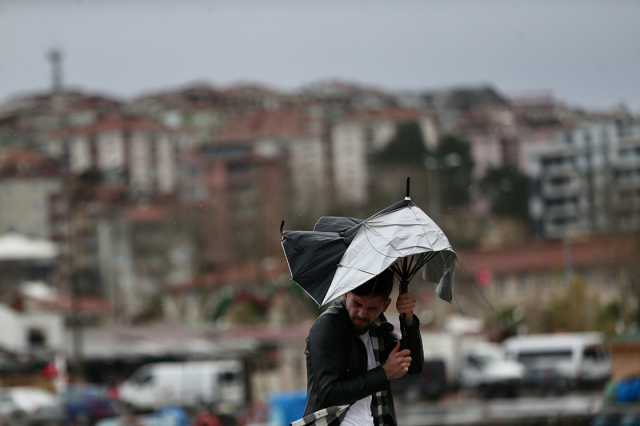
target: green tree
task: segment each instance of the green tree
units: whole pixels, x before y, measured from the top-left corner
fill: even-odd
[[[447,209],[463,207],[467,204],[470,199],[470,192],[473,182],[472,172],[474,167],[474,162],[471,155],[470,144],[466,141],[452,135],[446,135],[441,139],[433,156],[436,158],[439,181],[439,189],[442,208]]]
[[[543,332],[567,331],[574,332],[587,331],[594,328],[597,312],[599,307],[598,298],[588,294],[586,286],[583,280],[577,277],[573,277],[564,292],[551,300],[543,309],[544,314],[541,326]]]
[[[422,165],[424,159],[427,155],[427,150],[424,143],[421,130],[417,122],[409,121],[411,122],[402,122],[397,125],[395,136],[382,151],[377,158],[379,162],[385,164]]]
[[[529,196],[528,185],[528,177],[515,168],[511,166],[506,165],[499,168],[493,168],[488,170],[480,184],[482,191],[492,199],[492,211],[495,215],[503,217],[511,217],[517,219],[528,221],[529,217],[528,212],[528,200]]]

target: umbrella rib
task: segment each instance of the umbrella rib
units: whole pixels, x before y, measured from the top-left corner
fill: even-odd
[[[492,311],[496,312],[495,311],[482,292],[478,286],[473,279],[466,270],[460,261],[459,261],[456,256],[456,261],[459,263],[462,268],[474,285],[483,298],[492,310]]]
[[[414,275],[425,265],[434,257],[436,253],[432,251],[430,252],[426,252],[421,254],[414,268],[411,272],[412,277]]]
[[[363,224],[363,227],[365,231],[365,237],[366,237],[369,244],[373,249],[375,251],[382,256],[387,257],[398,257],[396,256],[390,256],[386,255],[378,250],[376,248],[372,243],[366,230],[370,230],[373,234],[374,233],[379,237],[385,240],[387,244],[395,250],[398,251],[395,248],[388,239],[385,238],[380,234],[376,232],[371,228],[366,225],[368,224]],[[401,257],[401,253],[397,253],[400,255]]]

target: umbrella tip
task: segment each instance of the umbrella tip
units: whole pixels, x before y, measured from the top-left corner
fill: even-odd
[[[405,200],[410,200],[410,178],[411,177],[407,176],[406,181],[406,193]]]
[[[284,232],[283,231],[283,229],[285,221],[283,220],[282,220],[280,228],[280,233]]]

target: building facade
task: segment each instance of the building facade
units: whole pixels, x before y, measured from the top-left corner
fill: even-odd
[[[153,121],[135,118],[116,118],[97,122],[87,126],[79,127],[59,132],[49,137],[44,138],[41,144],[43,151],[57,160],[62,168],[74,176],[90,172],[98,172],[104,184],[123,185],[133,195],[149,196],[171,194],[176,190],[182,151],[196,142],[188,133],[175,131]]]
[[[353,204],[365,204],[370,197],[371,171],[370,158],[377,153],[381,152],[391,141],[395,137],[398,124],[405,122],[417,122],[420,128],[426,148],[432,148],[437,146],[439,135],[435,118],[430,114],[424,111],[395,108],[385,108],[385,109],[365,111],[347,115],[337,120],[331,128],[331,147],[332,179],[335,192],[335,197],[338,202]]]
[[[532,151],[529,172],[531,183],[530,213],[534,234],[549,237],[560,237],[589,232],[631,231],[639,229],[640,221],[640,121],[631,117],[598,117],[585,120],[556,135],[551,144]]]

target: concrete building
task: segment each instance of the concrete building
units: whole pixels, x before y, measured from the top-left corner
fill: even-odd
[[[44,138],[42,142],[42,150],[59,161],[62,168],[74,176],[93,171],[100,173],[104,184],[123,184],[132,195],[157,195],[170,194],[177,188],[178,174],[181,152],[196,142],[187,133],[175,131],[167,127],[152,121],[136,118],[114,118],[93,123],[89,125],[61,131]]]
[[[58,255],[58,247],[52,242],[47,240],[30,238],[16,233],[5,233],[0,236],[0,296],[5,300],[15,298],[18,294],[21,284],[30,281],[40,281],[52,286],[56,265],[56,259]]]
[[[230,117],[257,110],[276,108],[282,104],[283,95],[276,90],[255,84],[241,84],[228,87],[217,87],[204,83],[197,83],[179,89],[145,95],[131,101],[124,109],[128,112],[160,122],[166,126],[175,130],[186,130],[194,132],[201,138],[206,139],[221,125]]]
[[[206,144],[191,151],[186,160],[181,200],[202,223],[198,232],[202,241],[201,248],[202,261],[206,270],[213,271],[230,267],[245,260],[279,256],[281,249],[277,239],[271,238],[278,230],[282,220],[287,220],[290,213],[288,202],[289,187],[286,182],[288,174],[286,157],[277,152],[264,156],[249,143]]]
[[[59,129],[80,126],[86,126],[96,121],[118,115],[123,105],[121,101],[103,95],[87,93],[77,90],[54,90],[54,91],[29,95],[12,99],[0,106],[0,147],[29,148],[34,148],[42,136]]]
[[[55,313],[22,313],[9,308],[6,305],[0,304],[0,323],[4,325],[0,330],[0,349],[11,352],[24,354],[36,351],[47,351],[60,352],[65,349],[64,332],[64,319],[62,315]]]
[[[173,288],[190,284],[198,267],[191,223],[181,211],[168,205],[144,204],[129,206],[116,206],[96,218],[96,257],[98,278],[102,285],[102,296],[116,308],[119,316],[118,321],[126,322],[140,315],[155,319],[164,318],[164,307],[161,302],[165,294]]]
[[[488,168],[501,166],[503,164],[517,164],[517,156],[516,119],[513,109],[508,100],[492,87],[486,86],[462,87],[426,92],[421,95],[422,108],[431,112],[438,117],[439,129],[442,134],[454,134],[469,142],[475,166],[473,173],[477,177],[482,177]]]
[[[370,196],[369,191],[371,181],[370,170],[370,157],[374,154],[383,150],[396,134],[397,125],[403,122],[416,121],[421,129],[426,148],[434,148],[438,144],[439,134],[435,118],[429,112],[396,108],[381,109],[362,111],[346,115],[336,120],[331,129],[331,152],[333,184],[335,191],[336,201],[353,204],[364,204]]]
[[[570,281],[577,278],[584,283],[585,296],[603,305],[610,301],[619,301],[624,308],[636,309],[640,296],[633,287],[634,277],[637,273],[637,260],[640,248],[635,238],[626,236],[585,236],[573,238],[566,242],[557,239],[534,241],[527,244],[511,244],[484,250],[458,252],[458,258],[468,273],[480,285],[483,292],[496,311],[506,307],[520,306],[533,316],[540,314],[549,302],[567,292]],[[457,297],[461,306],[465,307],[465,313],[473,316],[484,317],[491,312],[476,290],[463,270],[459,267],[456,273],[456,286],[459,292]],[[592,318],[596,312],[587,311]],[[581,298],[576,294],[571,297]]]
[[[330,177],[329,172],[330,168],[328,148],[325,141],[323,121],[288,109],[282,108],[246,114],[229,119],[218,131],[212,141],[213,145],[227,145],[242,144],[250,146],[256,158],[279,160],[285,166],[288,184],[285,191],[289,217],[317,218],[317,213],[327,211],[329,203]]]
[[[581,122],[556,135],[550,144],[531,151],[529,173],[531,181],[530,210],[534,234],[547,237],[559,237],[588,232],[632,231],[640,228],[640,120],[629,116],[610,117],[587,117]]]
[[[12,231],[38,238],[51,238],[52,234],[49,221],[50,203],[51,195],[59,191],[62,185],[62,178],[54,161],[36,152],[23,149],[9,149],[0,152],[0,233]]]

